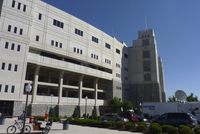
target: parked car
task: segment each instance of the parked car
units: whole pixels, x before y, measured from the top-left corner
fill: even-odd
[[[102,116],[100,118],[101,121],[120,121],[126,122],[130,121],[126,118],[120,117],[118,114],[114,113],[109,113],[105,114]]]
[[[167,124],[175,126],[183,125],[187,125],[193,127],[197,125],[198,123],[197,124],[197,119],[191,114],[189,113],[175,112],[173,113],[167,113],[163,114],[157,118],[153,119],[152,122],[156,122],[160,124]]]
[[[119,114],[121,117],[129,119],[129,121],[136,122],[143,121],[147,121],[141,114],[141,116],[134,113],[135,112],[126,111],[128,112],[124,112]]]

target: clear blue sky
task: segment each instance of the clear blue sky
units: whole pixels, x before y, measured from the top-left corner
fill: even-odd
[[[152,28],[155,30],[158,47],[158,51],[163,60],[165,77],[165,89],[167,97],[174,95],[175,91],[179,89],[184,90],[187,94],[194,93],[200,99],[200,37],[200,0],[42,0],[77,17],[96,27],[109,34],[109,35],[113,35],[120,40],[124,40],[129,47],[133,39],[137,39],[137,31],[145,29],[145,16],[147,16],[148,28]]]

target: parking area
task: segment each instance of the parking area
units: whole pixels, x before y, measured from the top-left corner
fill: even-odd
[[[142,134],[140,133],[136,133],[132,132],[122,131],[107,129],[101,128],[89,127],[73,125],[69,125],[69,129],[67,130],[63,130],[63,125],[62,123],[54,122],[52,126],[52,128],[50,132],[48,133],[51,134],[56,134],[54,133],[59,134]],[[14,122],[15,118],[9,119],[11,118],[7,118],[6,120],[5,118],[5,123],[4,125],[0,125],[0,134],[6,134],[6,131],[7,127],[13,124],[14,124]],[[33,131],[30,133],[41,133],[38,131]],[[32,129],[32,124],[29,124],[31,127]]]

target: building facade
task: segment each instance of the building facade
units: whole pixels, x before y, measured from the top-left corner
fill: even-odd
[[[20,114],[24,107],[26,95],[24,91],[25,85],[29,83],[32,85],[32,91],[29,97],[29,113],[33,115],[40,115],[52,107],[56,109],[59,115],[65,115],[70,116],[74,111],[75,107],[80,106],[81,115],[87,110],[88,114],[96,107],[98,112],[99,107],[106,105],[107,101],[114,97],[124,99],[133,98],[132,94],[128,94],[130,90],[135,95],[134,90],[130,89],[130,75],[136,75],[133,73],[130,74],[132,67],[129,63],[138,64],[131,61],[132,57],[129,47],[123,42],[119,41],[115,38],[108,35],[100,30],[81,20],[69,14],[39,0],[1,0],[0,3],[0,74],[0,112],[10,116],[16,116]],[[154,71],[161,71],[161,73],[156,74],[162,76],[161,60],[157,60],[155,64],[161,68]],[[164,92],[164,86],[158,88]],[[154,95],[160,97],[162,92]],[[162,83],[164,83],[162,78]]]

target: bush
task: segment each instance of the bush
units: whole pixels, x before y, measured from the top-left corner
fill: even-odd
[[[126,122],[125,125],[125,129],[127,130],[131,130],[135,129],[135,124],[131,122]]]
[[[153,123],[149,126],[151,127],[149,128],[151,133],[156,134],[161,134],[162,133],[162,129],[160,125],[157,123]]]
[[[116,129],[125,129],[125,123],[120,121],[116,122]]]
[[[36,116],[33,118],[41,121],[44,121],[45,117],[43,116]]]
[[[195,134],[200,134],[200,126],[197,126],[194,130]]]
[[[179,133],[177,128],[173,126],[169,125],[163,125],[162,127],[162,131],[167,133],[170,134],[178,134]]]
[[[78,106],[76,106],[73,113],[72,117],[76,118],[80,118],[80,107]]]
[[[194,133],[190,127],[184,125],[180,125],[178,129],[179,129],[179,134],[194,134]]]
[[[142,132],[147,131],[147,125],[143,122],[139,122],[138,124],[137,122],[136,131],[138,132]]]
[[[108,122],[102,122],[102,127],[105,128],[115,128],[116,127],[116,123],[111,121],[106,121]]]

